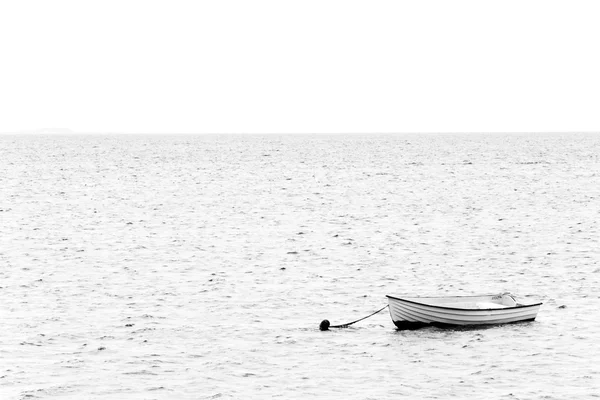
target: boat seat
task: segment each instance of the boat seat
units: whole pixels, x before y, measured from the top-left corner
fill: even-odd
[[[519,305],[515,299],[514,296],[509,293],[505,293],[503,294],[502,295],[502,304],[508,307],[515,307]]]

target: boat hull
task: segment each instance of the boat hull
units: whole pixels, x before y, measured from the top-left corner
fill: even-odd
[[[498,295],[440,297],[400,297],[388,296],[390,317],[398,329],[416,329],[431,325],[443,327],[502,324],[529,321],[535,320],[542,303],[518,303],[513,296],[506,294]]]

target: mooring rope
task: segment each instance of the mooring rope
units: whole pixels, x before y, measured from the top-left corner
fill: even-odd
[[[335,325],[331,326],[329,321],[327,320],[323,320],[320,325],[320,330],[324,331],[329,329],[330,328],[347,328],[351,325],[357,322],[361,321],[374,315],[382,311],[388,307],[390,306],[388,304],[380,309],[365,317],[359,319],[355,321],[348,323],[339,325]]]

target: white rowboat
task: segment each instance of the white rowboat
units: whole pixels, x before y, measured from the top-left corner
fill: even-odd
[[[518,300],[509,293],[472,296],[430,297],[401,297],[387,296],[389,303],[389,309],[392,320],[398,329],[415,329],[429,325],[445,326],[464,325],[502,324],[526,321],[531,321],[535,319],[542,303],[541,302]]]

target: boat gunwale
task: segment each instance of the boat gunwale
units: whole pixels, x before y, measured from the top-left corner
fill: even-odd
[[[465,308],[449,307],[434,305],[429,304],[400,298],[388,295],[385,297],[392,299],[418,305],[435,308],[452,310],[469,311],[481,311],[502,310],[519,309],[538,306],[540,306],[544,303],[541,302],[533,304],[526,304],[513,306],[509,306],[501,308]],[[473,295],[471,296],[443,296],[421,297],[428,299],[456,297],[457,298],[477,297],[490,296],[488,295]],[[417,296],[412,298],[418,298]]]

